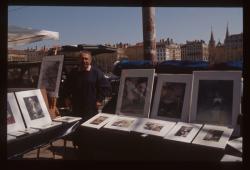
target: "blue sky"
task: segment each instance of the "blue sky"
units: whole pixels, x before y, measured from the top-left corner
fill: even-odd
[[[33,6],[9,6],[8,11],[8,24],[24,27],[30,27],[36,29],[42,29],[59,32],[60,37],[60,41],[51,40],[47,40],[31,44],[27,46],[21,46],[17,48],[33,47],[37,46],[40,47],[44,45],[48,47],[55,45],[71,45],[84,43],[89,44],[119,43],[120,42],[133,44],[143,41],[142,26],[142,12],[140,7],[79,7]],[[243,12],[242,8],[195,8],[173,7],[156,7],[156,14],[155,18],[156,26],[156,33],[157,41],[162,38],[171,38],[178,43],[184,43],[188,40],[203,40],[208,43],[210,36],[211,26],[213,27],[214,37],[216,41],[220,40],[222,43],[224,40],[227,23],[229,24],[229,34],[235,34],[243,32]]]

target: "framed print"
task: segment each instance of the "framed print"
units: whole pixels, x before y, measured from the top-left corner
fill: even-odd
[[[77,117],[67,116],[61,116],[63,117],[58,117],[52,120],[58,122],[70,123],[78,121],[82,119],[81,117]]]
[[[178,122],[173,128],[164,138],[165,139],[179,141],[188,143],[192,143],[191,142],[199,131],[202,126],[202,124],[194,124],[182,122]]]
[[[190,106],[191,91],[192,81],[192,75],[184,74],[158,74],[156,91],[154,97],[154,101],[152,110],[150,116],[152,118],[165,120],[178,121],[188,122],[188,118]]]
[[[209,125],[205,124],[196,137],[193,141],[192,143],[195,144],[203,145],[213,147],[224,149],[226,149],[225,148],[230,137],[234,129],[223,126]]]
[[[242,152],[242,142],[243,138],[241,137],[228,141],[228,145],[234,148],[240,152]]]
[[[39,89],[35,89],[37,90],[23,91],[17,92],[15,93],[22,113],[25,121],[28,128],[31,127],[41,127],[52,123],[52,121],[47,108],[40,90]]]
[[[48,56],[44,57],[42,63],[40,71],[39,79],[38,84],[38,88],[40,89],[45,88],[47,91],[49,96],[56,97],[58,97],[58,93],[61,79],[61,76],[63,64],[63,60],[64,56],[62,55],[58,55],[60,56]]]
[[[165,121],[153,119],[143,118],[139,118],[132,131],[134,131],[146,134],[158,136],[162,136],[162,137],[166,134],[173,128],[176,123],[176,122]]]
[[[120,83],[118,97],[116,110],[116,114],[121,115],[131,116],[142,117],[147,117],[147,119],[149,115],[153,86],[154,74],[155,70],[153,69],[130,69],[128,70],[122,70],[121,78]]]
[[[7,131],[8,133],[17,131],[21,130],[25,130],[25,125],[21,115],[21,113],[19,109],[18,104],[15,97],[14,93],[8,93],[7,96]]]
[[[242,157],[235,156],[231,155],[225,154],[220,161],[221,162],[242,162]]]
[[[133,117],[120,116],[116,115],[115,115],[115,117],[108,123],[103,127],[106,128],[118,130],[131,132],[130,131],[133,129],[135,122],[136,124],[137,118]]]
[[[99,129],[105,125],[115,116],[114,114],[100,113],[98,114],[86,121],[82,124],[80,125],[83,126],[90,127],[94,128]]]
[[[211,124],[231,127],[235,128],[237,124],[237,118],[240,112],[241,86],[241,79],[242,71],[193,71],[193,91],[191,108],[190,117],[190,122],[205,123]]]

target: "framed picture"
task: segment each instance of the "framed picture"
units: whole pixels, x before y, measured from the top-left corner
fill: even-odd
[[[116,114],[121,115],[133,116],[140,117],[147,117],[147,119],[149,115],[153,86],[154,74],[155,70],[153,69],[130,69],[128,70],[122,70],[121,78],[120,83],[118,97],[116,110]]]
[[[40,71],[39,79],[38,84],[38,88],[40,89],[45,88],[47,91],[49,96],[56,97],[58,97],[58,93],[61,79],[61,76],[63,64],[63,60],[64,56],[62,55],[58,55],[60,56],[48,56],[44,57],[42,63]]]
[[[116,115],[111,121],[104,126],[104,128],[114,129],[117,130],[126,131],[130,132],[133,128],[136,123],[137,119],[138,118],[132,117],[120,116]]]
[[[237,123],[237,118],[240,112],[241,88],[241,79],[242,71],[193,71],[193,91],[191,108],[190,117],[190,122],[205,123],[212,124],[231,127],[236,127]]]
[[[63,117],[58,117],[52,120],[58,122],[70,123],[78,121],[82,119],[81,117],[77,117],[67,116],[61,116]]]
[[[13,132],[21,130],[25,130],[25,125],[21,115],[21,113],[19,109],[18,104],[15,97],[14,93],[8,93],[7,96],[7,133]]]
[[[83,126],[90,127],[94,128],[99,129],[105,125],[115,116],[114,114],[100,113],[99,113],[82,124],[80,125]]]
[[[154,101],[153,106],[150,117],[152,118],[165,120],[178,121],[188,122],[188,118],[190,106],[191,91],[192,83],[192,75],[184,74],[173,74],[158,74],[156,91],[154,97]]]
[[[225,148],[230,137],[234,129],[223,126],[209,125],[205,124],[196,137],[193,141],[192,143],[195,144],[203,145],[213,147],[224,149],[226,149]]]
[[[242,152],[242,143],[243,139],[244,138],[241,137],[228,141],[228,145],[234,148],[240,152]]]
[[[52,121],[47,108],[40,90],[39,89],[35,89],[37,90],[23,91],[17,92],[15,93],[22,113],[27,126],[28,127],[42,127],[52,123]]]
[[[173,128],[164,138],[165,139],[179,141],[188,143],[192,143],[191,142],[199,131],[202,126],[202,124],[194,124],[182,122],[178,122]]]
[[[153,119],[143,118],[139,118],[132,131],[134,131],[146,134],[158,136],[162,136],[162,137],[166,134],[173,128],[176,123],[176,122],[165,121]]]

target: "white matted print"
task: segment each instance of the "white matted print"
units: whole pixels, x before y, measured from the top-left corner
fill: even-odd
[[[38,84],[38,88],[42,89],[44,88],[46,89],[49,96],[58,97],[58,93],[60,84],[62,70],[63,64],[63,60],[64,56],[62,55],[58,55],[60,56],[47,56],[43,58],[42,65],[40,71],[39,79]]]
[[[28,127],[41,127],[52,123],[52,121],[49,113],[42,95],[40,89],[35,89],[37,90],[23,91],[17,92],[15,93],[22,113],[27,126]]]
[[[58,122],[70,123],[78,121],[82,119],[81,117],[77,117],[67,116],[61,116],[63,117],[58,117],[52,120]]]
[[[130,69],[128,70],[122,70],[121,78],[120,83],[118,97],[116,110],[116,114],[121,115],[131,116],[144,117],[149,117],[150,107],[152,94],[153,86],[154,74],[155,70],[153,69]]]
[[[191,143],[191,142],[199,131],[202,126],[202,124],[195,124],[180,122],[178,122],[175,126],[164,138],[165,139],[173,140],[178,141],[189,143]]]
[[[236,127],[237,123],[237,118],[240,112],[241,87],[241,79],[242,71],[193,71],[193,79],[192,100],[190,116],[190,122],[205,123],[225,126],[232,127]]]
[[[242,143],[243,137],[241,137],[228,141],[228,145],[232,147],[241,152],[242,152]]]
[[[130,132],[134,127],[135,123],[136,125],[137,118],[133,117],[119,116],[116,115],[111,121],[104,126],[104,128],[113,129],[117,130],[126,131]]]
[[[230,137],[234,129],[223,126],[209,125],[205,124],[196,137],[193,141],[192,143],[195,144],[203,145],[208,146],[224,149],[226,149],[225,148]]]
[[[90,127],[94,128],[99,129],[105,125],[109,122],[110,122],[113,117],[115,116],[114,114],[100,113],[98,114],[86,121],[82,124],[80,125],[83,126]]]
[[[134,127],[132,131],[134,131],[146,134],[158,136],[162,136],[162,137],[166,134],[173,128],[176,123],[176,122],[165,121],[153,119],[143,118],[138,118],[138,120]]]
[[[14,93],[8,93],[7,96],[7,130],[8,134],[10,132],[22,130],[25,130],[25,125],[22,118],[21,113],[18,106]]]
[[[152,110],[150,116],[152,118],[160,119],[164,120],[179,121],[188,122],[188,118],[190,106],[191,91],[192,83],[192,75],[184,74],[158,74],[157,79],[157,84],[156,91],[154,97],[154,101]]]

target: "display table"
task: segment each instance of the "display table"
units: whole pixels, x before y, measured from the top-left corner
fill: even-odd
[[[35,149],[37,149],[51,143],[52,142],[56,140],[64,137],[68,135],[73,132],[74,132],[75,128],[79,126],[80,125],[80,121],[76,121],[78,122],[67,123],[63,123],[59,126],[54,127],[46,130],[40,131],[36,133],[23,136],[13,140],[8,141],[7,144],[7,158],[10,159],[14,159],[26,153]]]
[[[179,161],[205,161],[220,162],[221,158],[226,154],[238,156],[242,156],[242,153],[241,153],[227,145],[226,149],[222,149],[211,147],[197,145],[190,143],[186,143],[175,141],[167,140],[160,137],[148,135],[149,136],[144,136],[140,133],[134,132],[128,132],[108,129],[102,128],[98,130],[93,128],[86,127],[80,126],[78,129],[79,136],[79,141],[80,159],[87,160],[93,160],[102,161],[108,160],[115,161],[113,160],[128,161]]]

